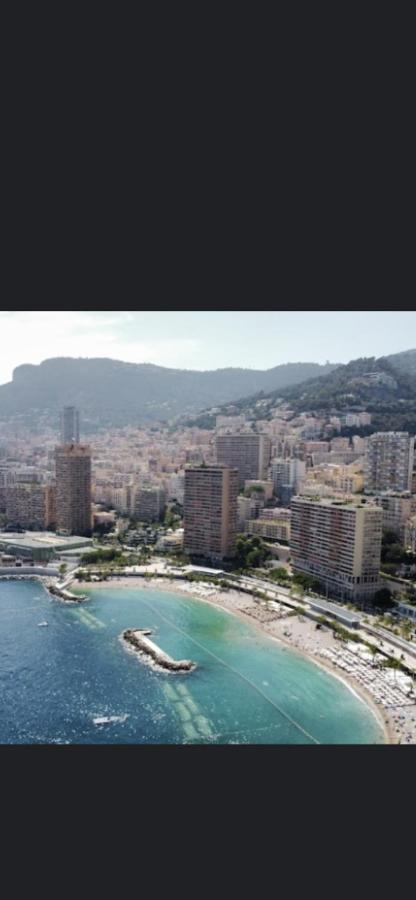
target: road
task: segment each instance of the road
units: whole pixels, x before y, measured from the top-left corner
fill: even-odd
[[[368,623],[364,621],[369,615],[356,610],[355,614],[361,625],[356,631],[366,641],[373,644],[379,650],[401,661],[411,670],[416,672],[416,645],[392,634],[386,629]],[[236,580],[244,589],[261,590],[272,600],[283,603],[294,609],[304,605],[310,609],[310,604],[317,603],[316,598],[305,596],[301,599],[291,597],[290,589],[274,585],[267,581],[260,578],[249,576],[242,576]],[[335,605],[350,616],[352,612],[339,604]]]

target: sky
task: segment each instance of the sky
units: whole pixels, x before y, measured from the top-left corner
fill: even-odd
[[[205,370],[227,367],[238,367],[266,369],[288,362],[344,363],[362,356],[381,356],[416,348],[416,312],[406,311],[170,311],[0,311],[0,385],[10,381],[15,367],[27,363],[37,364],[46,359],[60,356],[83,357],[108,357],[129,362],[148,362],[167,367]]]

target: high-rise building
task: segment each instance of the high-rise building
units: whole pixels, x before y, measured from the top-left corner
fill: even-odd
[[[55,488],[51,485],[43,485],[39,483],[22,482],[13,484],[7,488],[6,499],[6,515],[8,524],[36,530],[46,530],[54,526],[56,521],[55,500]]]
[[[314,577],[328,594],[345,601],[370,601],[380,586],[380,574],[383,514],[382,509],[372,504],[338,501],[329,498],[320,500],[296,497],[292,502],[291,553],[294,573],[301,573]]]
[[[282,500],[282,489],[287,487],[293,489],[293,493],[297,492],[301,484],[306,477],[306,463],[300,459],[294,458],[280,458],[272,461],[272,479],[275,493],[277,497]]]
[[[165,513],[166,507],[166,492],[158,488],[140,488],[135,492],[133,510],[133,515],[143,522],[156,522],[161,520]]]
[[[416,553],[416,516],[413,516],[407,523],[405,529],[405,541],[404,541],[406,549],[410,550],[412,553]]]
[[[218,464],[227,466],[238,470],[239,476],[239,487],[243,488],[246,481],[255,480],[266,481],[271,457],[271,441],[268,436],[256,434],[235,434],[233,435],[218,435],[216,439],[216,456]]]
[[[67,444],[57,447],[55,452],[56,468],[56,523],[58,531],[81,536],[88,536],[92,531],[91,478],[91,450],[89,446],[78,444]]]
[[[264,511],[258,519],[248,521],[245,529],[248,534],[259,536],[266,540],[277,542],[289,543],[290,539],[291,519],[291,511],[286,509],[278,509],[272,510]]]
[[[80,440],[80,415],[78,410],[75,407],[69,406],[64,408],[61,417],[61,444],[79,444]]]
[[[365,480],[365,488],[367,492],[380,492],[389,491],[404,492],[412,490],[412,480],[414,460],[414,438],[410,437],[408,433],[391,432],[387,433],[378,433],[371,436],[368,441]]]
[[[185,551],[191,555],[204,557],[213,561],[217,561],[234,556],[237,531],[237,503],[239,488],[239,472],[235,469],[219,465],[190,468],[185,471],[185,496],[184,509],[185,531]]]
[[[416,511],[415,506],[415,499],[410,492],[402,493],[386,492],[375,497],[375,503],[383,509],[383,530],[395,533],[399,541],[404,544],[406,537],[406,528],[408,521],[412,518]]]

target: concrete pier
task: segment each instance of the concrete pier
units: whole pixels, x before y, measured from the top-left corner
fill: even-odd
[[[191,672],[196,668],[196,664],[189,660],[176,661],[162,651],[158,646],[148,639],[153,631],[136,629],[138,630],[126,630],[123,634],[123,641],[135,650],[149,657],[165,670],[173,672]]]

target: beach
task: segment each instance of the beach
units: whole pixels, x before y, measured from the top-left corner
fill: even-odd
[[[237,591],[222,589],[215,585],[164,578],[119,577],[106,582],[92,583],[81,583],[77,587],[84,592],[93,589],[163,590],[191,597],[214,606],[251,624],[273,639],[305,656],[340,680],[369,707],[382,727],[386,744],[416,744],[416,700],[409,697],[404,675],[402,680],[390,670],[377,671],[365,646],[356,644],[341,645],[334,637],[332,630],[324,627],[317,630],[316,623],[300,615],[293,615],[288,608],[278,603],[266,603],[248,594]]]

